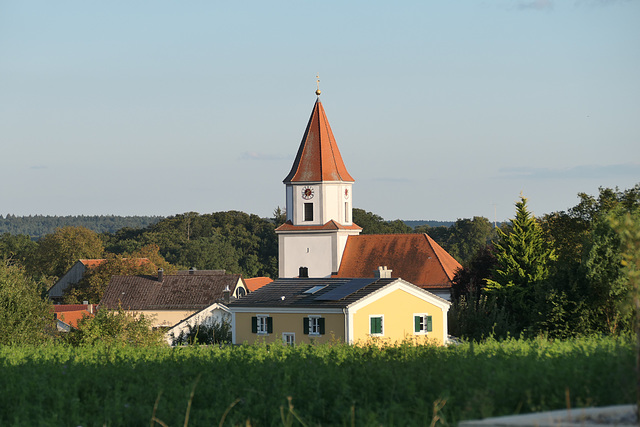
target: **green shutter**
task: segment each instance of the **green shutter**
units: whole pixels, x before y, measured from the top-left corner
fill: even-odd
[[[273,333],[273,318],[271,317],[267,317],[267,333]]]
[[[422,316],[414,316],[414,332],[421,332],[421,322]]]
[[[252,317],[251,320],[251,329],[252,333],[257,333],[257,317]]]
[[[318,320],[319,332],[321,335],[325,334],[325,318],[319,318]]]
[[[309,325],[310,319],[307,317],[306,317],[302,319],[303,321],[303,334],[308,335],[309,333]]]
[[[432,316],[427,316],[427,323],[426,328],[427,332],[431,332],[432,330]]]
[[[371,320],[371,334],[381,334],[382,332],[382,318],[380,317],[373,317],[369,320]]]

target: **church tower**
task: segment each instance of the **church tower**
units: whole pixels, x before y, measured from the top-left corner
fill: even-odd
[[[352,222],[352,185],[354,180],[346,169],[320,99],[320,89],[315,92],[318,96],[291,170],[283,181],[286,189],[286,223],[277,228],[279,247],[279,276],[283,278],[296,277],[329,277],[338,271],[348,236],[361,233],[361,228]]]

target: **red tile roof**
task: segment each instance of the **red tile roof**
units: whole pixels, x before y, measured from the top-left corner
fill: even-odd
[[[291,170],[283,182],[311,182],[336,181],[355,182],[347,171],[343,161],[321,102],[318,98],[315,104],[304,135]]]
[[[71,311],[88,310],[89,305],[87,304],[54,304],[53,306],[55,314],[56,313],[61,313]]]
[[[451,282],[457,269],[462,267],[459,263],[426,234],[391,234],[387,235],[367,235],[349,236],[346,245],[339,270],[335,277],[347,278],[372,277],[379,266],[387,266],[392,272],[392,277],[399,277],[425,289],[434,288],[446,288],[451,287]]]
[[[93,268],[105,262],[107,260],[105,259],[81,259],[79,260],[85,267],[89,268]]]
[[[78,321],[85,317],[94,317],[86,310],[77,310],[73,311],[68,311],[60,312],[56,314],[56,318],[61,321],[75,328],[77,328]]]
[[[289,220],[277,228],[276,231],[290,231],[323,230],[336,230],[340,229],[349,230],[362,230],[362,228],[355,224],[349,225],[342,225],[333,220],[329,221],[323,225],[296,226]]]
[[[265,285],[270,283],[274,280],[268,277],[256,277],[254,278],[244,279],[245,284],[250,292],[252,292],[260,288]]]

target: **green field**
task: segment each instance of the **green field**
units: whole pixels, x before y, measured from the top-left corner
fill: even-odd
[[[188,426],[239,425],[373,425],[453,425],[460,420],[570,407],[631,403],[635,401],[634,378],[634,347],[631,340],[620,338],[586,338],[567,341],[534,340],[530,341],[513,340],[472,345],[467,343],[445,348],[404,344],[385,348],[336,345],[286,347],[282,346],[262,346],[167,348],[94,347],[77,348],[62,346],[36,347],[0,347],[0,425],[50,426],[133,426],[156,425],[183,426],[188,413]]]

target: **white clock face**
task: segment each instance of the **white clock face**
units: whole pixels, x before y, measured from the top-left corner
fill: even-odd
[[[310,187],[304,187],[302,190],[302,198],[306,200],[309,200],[313,198],[314,196],[314,189]]]

